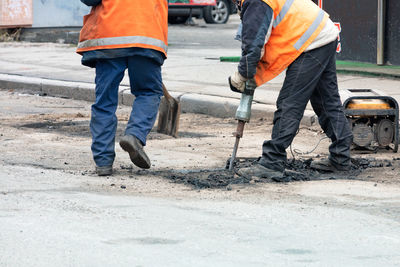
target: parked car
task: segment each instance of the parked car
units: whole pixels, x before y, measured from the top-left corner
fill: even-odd
[[[236,12],[236,7],[231,0],[169,0],[169,6],[168,19],[170,24],[185,23],[190,16],[197,18],[203,18],[207,23],[222,24],[227,22],[230,15]]]

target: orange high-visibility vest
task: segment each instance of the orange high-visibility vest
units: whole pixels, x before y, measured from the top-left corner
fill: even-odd
[[[257,85],[261,85],[277,76],[283,71],[308,47],[321,31],[325,25],[330,16],[321,9],[310,0],[262,0],[271,7],[274,13],[274,19],[272,27],[271,35],[268,41],[265,45],[265,52],[258,64],[256,74],[254,77]]]
[[[78,53],[100,49],[127,48],[131,47],[150,48],[161,52],[167,55],[168,37],[168,0],[102,0],[102,3],[92,8],[91,12],[84,17],[84,24],[80,34],[80,38],[77,50]]]

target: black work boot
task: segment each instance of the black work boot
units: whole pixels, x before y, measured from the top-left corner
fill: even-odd
[[[99,176],[108,176],[112,175],[113,171],[112,166],[96,166],[96,174]]]
[[[247,178],[250,179],[251,177],[266,178],[272,179],[276,181],[280,181],[283,177],[283,171],[278,171],[271,169],[267,168],[260,164],[256,164],[250,167],[239,169],[237,173],[239,175]]]
[[[316,170],[320,171],[331,172],[344,171],[348,171],[351,169],[351,165],[339,165],[334,163],[327,158],[323,159],[314,161],[311,162],[310,167]]]
[[[150,160],[146,154],[143,149],[143,145],[141,143],[135,136],[130,135],[126,135],[121,138],[120,143],[121,148],[125,151],[129,153],[130,158],[132,162],[133,163],[137,166],[144,169],[149,169],[151,165]]]

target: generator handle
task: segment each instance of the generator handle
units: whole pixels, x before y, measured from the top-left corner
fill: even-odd
[[[399,108],[397,101],[392,97],[388,96],[354,96],[346,99],[343,104],[343,107],[346,108],[351,100],[358,99],[362,99],[360,100],[367,99],[375,99],[388,100],[393,108],[397,110],[398,112]]]

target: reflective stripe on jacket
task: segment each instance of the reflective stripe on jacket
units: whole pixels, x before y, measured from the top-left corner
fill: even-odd
[[[257,85],[261,85],[277,76],[284,70],[308,47],[321,31],[330,16],[321,9],[310,0],[259,0],[264,2],[271,7],[274,13],[274,17],[271,34],[268,41],[264,46],[265,52],[258,64],[256,73],[254,77]],[[242,4],[247,0],[243,0]]]
[[[167,54],[168,38],[168,0],[102,0],[101,4],[93,7],[90,13],[84,17],[84,24],[80,34],[80,38],[77,51],[79,53],[101,49],[126,48],[132,47],[149,48]]]

